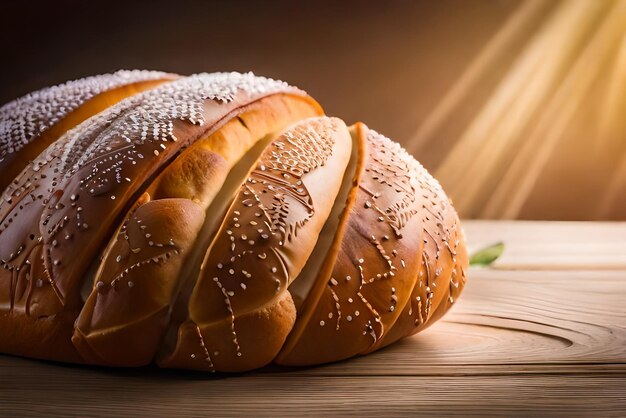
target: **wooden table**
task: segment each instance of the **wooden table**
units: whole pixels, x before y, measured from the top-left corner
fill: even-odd
[[[472,249],[502,239],[506,244],[505,254],[489,269],[471,268],[467,287],[457,306],[441,322],[422,333],[372,355],[322,367],[292,370],[274,368],[239,376],[215,376],[153,369],[117,370],[71,366],[0,356],[0,416],[65,415],[91,416],[108,415],[164,416],[299,415],[410,415],[431,413],[456,414],[528,415],[537,412],[542,415],[626,416],[626,223],[574,223],[466,221],[465,227]]]

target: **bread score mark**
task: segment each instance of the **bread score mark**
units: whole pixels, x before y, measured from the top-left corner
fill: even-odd
[[[284,246],[313,215],[315,210],[312,199],[303,181],[303,176],[324,164],[331,154],[334,141],[324,145],[319,133],[315,129],[295,127],[294,131],[288,130],[272,143],[261,157],[243,185],[220,229],[220,238],[228,235],[229,244],[213,241],[203,262],[203,268],[212,266],[205,265],[211,260],[212,250],[216,245],[225,245],[230,248],[231,257],[223,259],[215,265],[219,271],[212,279],[223,295],[226,308],[231,318],[232,340],[238,357],[242,356],[235,327],[235,315],[231,298],[240,290],[233,286],[225,287],[223,283],[237,272],[238,278],[252,279],[251,273],[244,269],[235,270],[239,260],[255,256],[265,264],[273,266],[265,274],[271,277],[276,287],[269,295],[278,293],[289,284],[292,279],[289,275],[285,258],[278,248]],[[240,227],[240,206],[254,211],[254,219],[249,221],[250,236],[243,233],[238,236],[236,232]],[[268,248],[269,252],[259,252],[255,249],[257,241],[264,242],[263,248]],[[244,313],[254,307],[245,305],[239,313]],[[300,211],[300,216],[295,219],[286,218]],[[239,287],[244,283],[243,291],[247,290],[246,280],[242,280]],[[202,321],[204,315],[199,315],[198,320]],[[313,140],[305,142],[304,137]]]
[[[202,331],[205,343],[221,353],[219,359],[212,360],[220,371],[246,369],[253,361],[258,367],[271,361],[282,344],[295,319],[295,309],[286,288],[299,272],[312,249],[311,234],[317,235],[327,217],[340,186],[339,179],[324,181],[330,171],[344,173],[349,157],[349,134],[344,124],[336,119],[312,118],[298,123],[289,128],[269,145],[240,189],[206,254],[199,277],[189,301],[189,327],[185,323],[180,327],[177,348],[161,362],[166,365],[188,361],[184,341],[192,340],[186,334],[197,325]],[[254,322],[256,314],[277,322],[263,347],[244,346],[236,324]],[[245,326],[244,340],[263,338]],[[230,335],[230,346],[215,335],[226,335],[226,326]],[[283,306],[277,312],[275,304]]]
[[[230,170],[221,187],[206,209],[205,220],[191,251],[180,274],[180,288],[177,293],[175,302],[171,306],[171,317],[160,352],[165,353],[171,351],[176,343],[176,334],[180,325],[187,317],[187,308],[191,294],[200,273],[205,255],[215,238],[218,230],[228,210],[232,206],[237,193],[255,165],[260,155],[277,134],[276,132],[270,132],[257,141],[234,165]],[[249,131],[243,118],[238,117],[228,123],[240,125],[237,129]],[[200,346],[206,348],[200,329],[196,326],[197,333],[200,339]],[[214,367],[209,355],[210,368],[214,371]],[[208,358],[206,355],[199,358]]]
[[[308,311],[306,306],[317,300],[321,294],[321,288],[316,286],[318,275],[323,274],[322,270],[332,267],[327,261],[332,258],[332,254],[338,251],[339,239],[344,233],[345,222],[354,204],[356,190],[360,182],[361,174],[363,170],[364,148],[362,142],[362,136],[358,132],[361,126],[357,125],[350,128],[352,144],[350,160],[342,181],[342,185],[329,216],[319,236],[312,253],[301,272],[289,287],[291,293],[300,318],[307,315]],[[338,311],[338,316],[342,315]]]

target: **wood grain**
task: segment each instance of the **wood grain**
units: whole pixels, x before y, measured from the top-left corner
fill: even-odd
[[[384,376],[375,380],[370,377],[337,377],[330,380],[325,377],[260,377],[212,379],[191,379],[131,374],[114,376],[92,372],[92,377],[58,374],[46,385],[33,385],[32,381],[17,380],[15,387],[3,388],[3,397],[17,399],[10,404],[0,404],[0,413],[15,417],[29,417],[36,414],[50,416],[101,416],[110,415],[133,416],[331,416],[344,415],[361,416],[468,415],[495,416],[527,415],[539,410],[542,416],[624,416],[626,409],[623,399],[625,376],[584,375],[572,374],[567,379],[551,376],[538,377],[532,376],[504,377],[500,376],[444,377]]]
[[[528,415],[536,412],[544,416],[625,416],[626,407],[626,265],[610,261],[625,254],[626,224],[596,223],[505,222],[468,221],[464,223],[472,247],[502,239],[507,245],[505,253],[495,269],[471,269],[465,292],[451,312],[444,319],[426,331],[369,356],[314,368],[290,369],[273,367],[241,376],[218,376],[144,368],[137,370],[119,370],[65,365],[0,356],[0,416],[64,415],[87,416],[125,415],[140,416],[334,415],[382,416],[426,414],[463,415]]]

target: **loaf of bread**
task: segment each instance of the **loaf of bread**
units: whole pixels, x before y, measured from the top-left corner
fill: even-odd
[[[319,104],[304,92],[279,81],[240,73],[201,74],[187,77],[148,71],[124,71],[75,81],[27,95],[0,108],[0,300],[0,353],[85,364],[131,367],[155,363],[161,367],[226,372],[246,371],[272,363],[283,365],[314,365],[368,353],[428,327],[452,306],[464,286],[468,261],[459,218],[436,180],[400,146],[361,123],[348,127],[339,119],[325,116]]]

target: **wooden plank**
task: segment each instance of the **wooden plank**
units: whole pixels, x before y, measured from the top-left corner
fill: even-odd
[[[573,270],[626,270],[626,222],[559,222],[525,221],[488,221],[466,220],[463,224],[471,252],[498,241],[503,241],[506,247],[502,257],[496,261],[492,267],[497,269],[552,270],[558,269]]]
[[[0,385],[3,401],[0,405],[0,416],[29,417],[35,415],[58,416],[209,416],[317,416],[325,415],[388,416],[424,414],[497,416],[524,415],[539,411],[542,416],[623,416],[626,412],[624,397],[625,376],[573,375],[567,378],[548,376],[538,378],[534,376],[477,376],[465,379],[457,377],[380,377],[375,380],[369,377],[339,377],[330,379],[326,377],[230,377],[221,379],[177,375],[159,376],[130,373],[95,372],[98,377],[71,368],[63,373],[43,375],[38,384],[20,374],[6,376]]]

